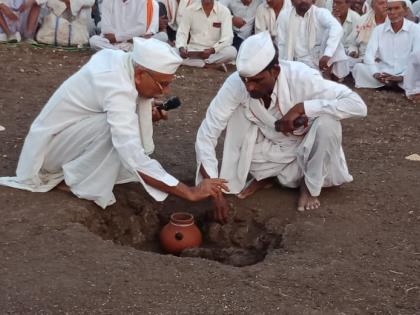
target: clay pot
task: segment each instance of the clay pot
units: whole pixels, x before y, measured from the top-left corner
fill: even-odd
[[[194,223],[194,218],[192,214],[181,212],[173,213],[170,218],[170,222],[164,226],[160,233],[160,239],[161,245],[165,252],[174,254],[178,254],[182,252],[185,248],[199,247],[202,242],[202,236],[200,231]]]

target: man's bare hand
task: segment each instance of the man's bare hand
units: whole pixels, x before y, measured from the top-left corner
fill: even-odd
[[[187,48],[183,47],[181,47],[180,49],[179,47],[179,52],[181,57],[184,59],[188,58],[188,52]]]
[[[246,21],[240,17],[236,16],[235,15],[232,19],[232,23],[235,27],[239,28],[243,27],[246,23]]]
[[[167,120],[168,118],[168,112],[164,110],[158,110],[157,105],[152,107],[152,121],[155,122],[162,120]]]
[[[227,223],[228,215],[230,208],[230,207],[222,192],[219,192],[217,196],[212,199],[213,200],[214,212],[214,219],[218,222],[222,224],[223,224]]]
[[[190,193],[189,200],[192,201],[197,201],[210,197],[217,197],[219,193],[223,190],[225,191],[229,191],[229,189],[226,185],[227,181],[223,179],[203,179],[200,183],[199,185],[190,188]]]
[[[402,82],[403,81],[403,77],[401,76],[395,76],[388,73],[376,73],[372,76],[381,83],[386,85],[390,85]]]
[[[328,64],[331,58],[332,57],[326,56],[322,56],[319,61],[319,70],[322,72],[327,71],[329,69],[329,65]]]
[[[282,132],[283,134],[288,135],[293,132],[296,128],[294,125],[294,121],[298,118],[304,115],[305,115],[304,104],[302,103],[298,103],[289,110],[281,119],[276,121],[275,123],[275,127],[276,131]]]
[[[106,39],[108,39],[111,44],[113,44],[117,42],[115,35],[116,34],[111,33],[108,33],[103,35]]]
[[[211,48],[203,50],[203,52],[201,54],[201,58],[204,59],[204,60],[209,58],[210,56],[211,55],[215,53],[215,49],[214,48]]]

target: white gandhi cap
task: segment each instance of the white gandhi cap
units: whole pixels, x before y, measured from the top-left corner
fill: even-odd
[[[274,45],[269,32],[265,31],[249,37],[241,44],[236,61],[236,65],[240,76],[245,77],[250,77],[254,76],[264,70],[270,62],[271,62],[275,55],[275,50]]]
[[[133,40],[133,51],[131,52],[132,58],[136,63],[143,67],[156,72],[166,74],[174,74],[182,62],[183,59],[179,56],[173,48],[166,43],[159,40],[153,38],[147,39],[136,37]]]

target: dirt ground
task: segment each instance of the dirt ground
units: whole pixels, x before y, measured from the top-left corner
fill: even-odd
[[[234,217],[226,227],[211,225],[206,215],[211,206],[205,202],[193,205],[172,197],[161,204],[152,201],[138,184],[116,186],[117,203],[103,212],[91,203],[56,190],[41,195],[0,186],[0,314],[337,314],[420,314],[420,163],[406,160],[406,156],[420,152],[420,107],[408,102],[400,92],[359,90],[369,110],[367,119],[343,121],[344,148],[354,181],[340,188],[326,189],[321,196],[322,208],[315,211],[298,213],[294,210],[298,191],[275,187],[240,202],[234,197],[230,198],[235,212]],[[0,176],[13,176],[24,138],[32,121],[57,86],[89,59],[91,52],[68,52],[50,48],[38,49],[23,45],[15,47],[1,45],[0,50],[0,122],[7,130],[0,132]],[[155,127],[156,158],[176,177],[188,183],[193,182],[195,167],[194,143],[196,131],[205,113],[206,108],[227,75],[214,70],[180,69],[172,94],[182,97],[183,107],[170,113],[170,120]],[[270,231],[281,238],[281,243],[268,249],[260,262],[244,267],[238,267],[208,259],[162,255],[152,246],[156,231],[173,211],[192,211],[210,229],[220,231],[228,228],[228,245],[244,248],[262,232]],[[258,232],[247,232],[249,227],[259,227]]]

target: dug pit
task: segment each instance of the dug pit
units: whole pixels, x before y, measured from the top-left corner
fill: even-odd
[[[154,202],[135,184],[124,184],[116,187],[115,192],[118,202],[105,210],[95,206],[89,207],[89,215],[81,221],[92,232],[107,240],[112,240],[118,244],[131,246],[139,250],[148,251],[164,254],[159,243],[159,233],[162,227],[169,222],[170,215],[174,212],[185,211],[193,214],[197,225],[203,233],[203,243],[201,247],[184,250],[179,256],[184,257],[197,257],[214,260],[230,265],[240,267],[255,264],[263,260],[270,251],[281,247],[284,227],[294,219],[295,212],[292,206],[295,201],[295,193],[291,191],[282,191],[277,187],[265,190],[245,200],[240,200],[232,195],[228,197],[232,210],[228,223],[223,225],[217,223],[212,220],[212,204],[208,201],[197,203],[189,203],[174,197],[170,197],[163,203]]]

